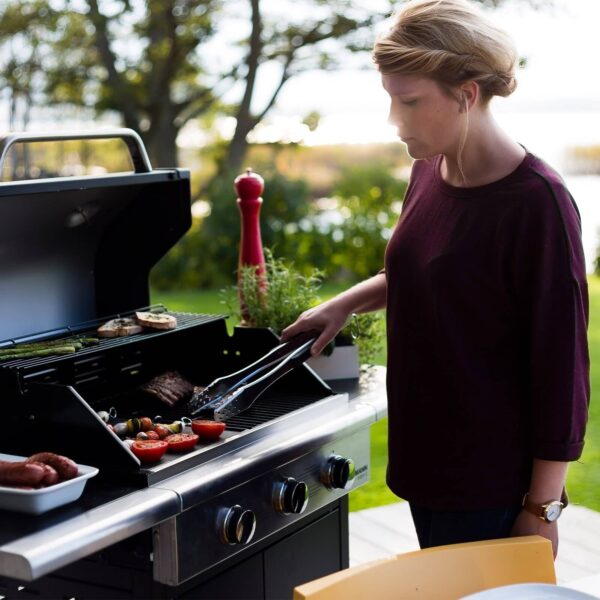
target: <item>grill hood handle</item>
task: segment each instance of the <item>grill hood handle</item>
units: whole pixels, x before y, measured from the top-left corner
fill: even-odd
[[[40,134],[25,132],[16,132],[0,137],[0,174],[3,170],[5,160],[11,147],[16,144],[23,143],[87,140],[102,139],[121,139],[127,146],[136,173],[147,173],[152,171],[150,162],[141,138],[134,130],[127,128],[93,131],[76,131],[57,133]]]

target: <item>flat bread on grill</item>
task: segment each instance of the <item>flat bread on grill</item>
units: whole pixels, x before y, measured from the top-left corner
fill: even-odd
[[[151,395],[172,408],[177,402],[190,398],[194,390],[194,385],[182,376],[177,371],[168,371],[154,378],[144,385],[140,386],[140,390],[145,393]]]
[[[97,329],[97,333],[99,337],[108,338],[121,337],[134,335],[142,332],[143,328],[134,318],[117,318],[109,321]]]
[[[169,330],[177,328],[177,319],[172,315],[165,313],[141,312],[136,312],[135,314],[138,323],[146,328],[162,330]]]

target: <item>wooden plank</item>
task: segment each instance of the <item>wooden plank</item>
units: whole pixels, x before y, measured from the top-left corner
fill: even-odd
[[[350,521],[351,538],[356,537],[369,543],[387,553],[387,555],[393,555],[403,551],[407,548],[410,550],[418,549],[418,545],[415,539],[411,535],[407,535],[402,532],[394,531],[387,527],[365,516],[357,517]]]

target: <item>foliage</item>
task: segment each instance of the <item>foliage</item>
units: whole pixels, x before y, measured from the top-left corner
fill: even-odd
[[[381,269],[385,248],[399,214],[406,185],[406,181],[398,180],[385,167],[370,164],[344,169],[335,188],[339,195],[313,204],[308,215],[300,221],[287,223],[284,228],[288,235],[283,238],[277,248],[279,253],[286,256],[294,256],[300,269],[304,269],[306,265],[314,266],[326,272],[329,279],[356,281],[373,275]]]
[[[293,263],[275,257],[268,248],[265,252],[266,278],[266,287],[264,283],[264,278],[258,274],[254,266],[243,266],[240,271],[240,278],[238,286],[233,286],[226,291],[227,304],[230,310],[230,314],[237,315],[241,322],[240,305],[237,294],[241,295],[249,316],[247,324],[251,326],[272,328],[278,335],[288,325],[295,321],[301,313],[319,302],[318,291],[322,282],[322,273],[315,269],[305,277],[294,268]]]
[[[210,199],[211,213],[203,218],[195,218],[191,229],[184,237],[159,263],[152,272],[152,285],[160,290],[177,286],[187,288],[212,287],[231,284],[235,279],[239,253],[240,219],[233,186],[234,174],[228,173],[214,179],[206,192],[206,197]],[[277,247],[283,245],[285,223],[301,220],[307,214],[310,204],[308,184],[302,180],[289,180],[276,173],[270,175],[265,173],[265,190],[263,196],[264,202],[261,209],[262,237],[263,245]]]
[[[58,30],[59,25],[56,13],[49,7],[47,2],[39,0],[31,0],[25,8],[19,3],[7,5],[0,9],[0,89],[7,91],[9,96],[9,126],[11,130],[27,128],[31,106],[39,101],[40,85],[39,76],[45,51]]]
[[[265,253],[266,279],[257,272],[254,266],[242,267],[238,285],[229,287],[223,291],[225,302],[229,309],[229,313],[236,321],[243,322],[239,298],[241,297],[248,316],[244,323],[251,326],[271,328],[279,335],[286,326],[294,322],[301,313],[321,302],[318,292],[322,284],[323,273],[315,269],[305,276],[295,268],[293,263],[280,258],[275,258],[271,250],[267,249]],[[385,334],[382,312],[354,315],[347,325],[336,338],[345,343],[352,342],[358,346],[360,364],[374,364],[381,351]]]
[[[387,17],[395,2],[383,0],[376,4],[363,0],[312,0],[268,2],[264,0],[83,0],[77,1],[5,0],[0,5],[0,82],[16,97],[23,97],[28,110],[34,102],[41,106],[64,105],[93,109],[97,115],[118,114],[124,125],[141,133],[156,167],[177,167],[177,135],[188,121],[218,113],[235,117],[235,130],[222,155],[221,171],[239,170],[245,154],[249,134],[268,115],[287,81],[305,71],[340,68],[353,52],[361,55],[360,65],[367,65],[367,52],[372,46],[373,25]],[[500,5],[501,0],[478,0],[485,4]],[[316,123],[314,110],[308,123]],[[539,0],[519,0],[525,4]],[[40,97],[34,98],[34,88]]]
[[[385,320],[383,311],[376,311],[367,313],[353,314],[352,318],[346,327],[340,332],[340,336],[352,340],[358,348],[359,352],[359,363],[362,365],[371,365],[378,364],[378,358],[384,345],[385,339]]]
[[[387,457],[388,419],[385,418],[371,425],[370,454],[371,458],[370,479],[368,483],[352,491],[349,497],[349,508],[351,512],[398,502],[399,498],[391,492],[386,483]]]
[[[94,0],[42,2],[38,0],[6,0],[0,10],[0,44],[13,47],[12,38],[26,37],[26,42],[13,44],[35,49],[19,64],[9,61],[1,66],[4,77],[20,94],[19,77],[31,82],[34,76],[43,82],[45,102],[91,107],[99,114],[116,111],[124,124],[142,133],[156,166],[169,167],[177,165],[175,140],[183,125],[190,120],[216,111],[236,117],[236,129],[224,156],[224,169],[238,169],[245,153],[247,135],[271,110],[280,91],[290,78],[307,69],[332,68],[345,47],[353,51],[366,47],[366,27],[385,16],[385,11],[368,9],[361,1],[335,0],[325,3],[319,0],[303,0],[306,10],[296,11],[293,4],[285,0],[267,7],[265,0],[236,0],[226,3],[222,0],[116,0],[110,3]],[[260,78],[267,100],[257,107],[257,82]],[[241,92],[232,104],[221,101],[233,88]],[[261,78],[263,72],[270,73],[268,79]],[[229,52],[218,52],[225,45]]]
[[[69,140],[50,142],[31,142],[24,144],[15,144],[8,151],[2,174],[3,181],[70,176],[101,175],[110,172],[126,172],[134,169],[128,148],[122,140],[111,138],[94,140]]]
[[[311,203],[308,183],[301,179],[287,179],[276,172],[265,172],[264,202],[261,211],[263,246],[274,248],[280,256],[294,257],[295,268],[306,276],[314,267],[327,275],[327,279],[350,282],[372,276],[380,270],[386,245],[399,213],[406,182],[398,179],[385,167],[368,163],[363,166],[355,166],[342,169],[340,179],[333,185],[339,196]],[[203,219],[195,219],[192,229],[155,268],[152,275],[152,285],[163,290],[172,287],[213,287],[234,282],[238,258],[240,219],[235,203],[232,185],[233,173],[213,180],[206,197],[211,199],[211,214]]]
[[[600,279],[596,276],[588,276],[589,294],[589,312],[590,318],[588,330],[588,334],[590,365],[590,377],[592,401],[590,405],[583,454],[579,460],[570,464],[568,473],[567,484],[570,498],[572,502],[583,505],[600,512],[600,404],[596,401],[600,387]]]

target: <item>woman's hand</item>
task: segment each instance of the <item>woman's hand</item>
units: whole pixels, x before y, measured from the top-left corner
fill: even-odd
[[[296,321],[284,329],[280,340],[284,342],[302,332],[312,330],[316,330],[321,332],[319,336],[311,347],[311,354],[314,356],[319,354],[344,326],[350,314],[341,298],[336,297],[306,311],[301,314]]]
[[[385,274],[382,272],[358,284],[323,303],[302,313],[295,322],[284,329],[282,333],[282,342],[288,341],[292,337],[305,331],[314,330],[321,332],[311,348],[312,355],[318,355],[345,325],[350,315],[354,312],[365,312],[377,310],[384,308],[386,303],[387,283]]]
[[[510,536],[512,537],[532,535],[539,535],[551,541],[552,545],[554,559],[556,559],[559,541],[557,521],[549,524],[538,517],[523,509],[517,517],[511,531]]]

